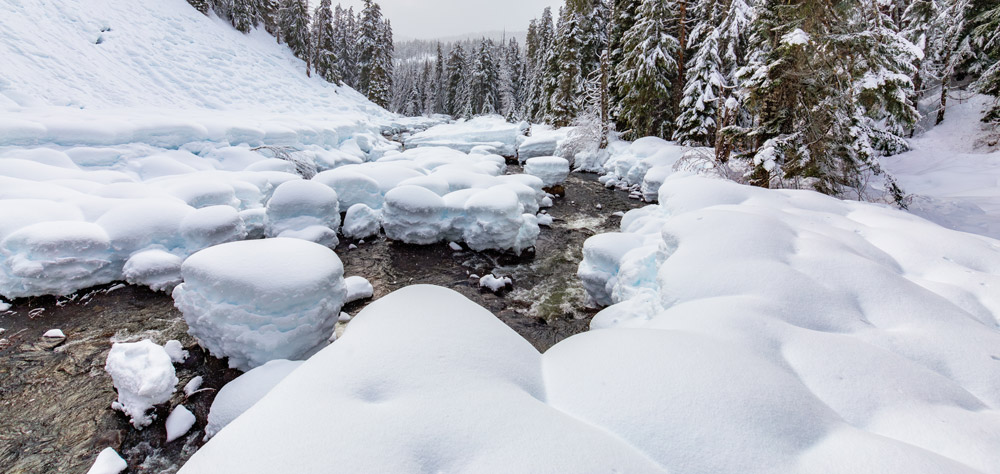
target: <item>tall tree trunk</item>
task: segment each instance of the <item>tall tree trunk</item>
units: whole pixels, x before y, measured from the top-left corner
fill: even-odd
[[[942,123],[945,117],[945,111],[947,103],[947,95],[949,88],[950,77],[945,77],[942,81],[940,101],[940,107],[937,116],[936,120],[936,124]]]
[[[601,135],[599,149],[604,149],[608,146],[609,124],[609,83],[608,79],[609,71],[609,51],[606,49],[602,52],[600,65],[601,69],[600,72],[601,76],[600,93]]]
[[[678,0],[679,9],[678,38],[679,48],[677,66],[677,75],[672,99],[673,111],[673,116],[676,117],[679,113],[681,98],[683,94],[685,80],[686,66],[685,54],[687,45],[686,18],[686,12],[688,0]]]

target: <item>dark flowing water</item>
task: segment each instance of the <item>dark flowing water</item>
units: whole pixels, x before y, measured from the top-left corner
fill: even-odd
[[[225,362],[206,355],[186,333],[187,327],[169,296],[143,288],[115,284],[80,292],[72,298],[40,298],[17,300],[11,310],[0,314],[0,421],[0,471],[7,473],[86,472],[101,449],[112,446],[129,462],[129,472],[173,472],[203,444],[204,425],[215,391],[240,373],[227,368]],[[376,298],[411,284],[434,284],[456,290],[489,310],[542,351],[568,336],[585,331],[596,309],[587,307],[586,295],[575,274],[584,240],[596,233],[616,230],[621,219],[612,214],[641,206],[624,193],[603,188],[592,175],[572,174],[565,184],[566,194],[547,210],[555,220],[551,228],[543,227],[533,256],[516,257],[490,252],[453,251],[447,244],[416,246],[376,238],[349,250],[350,241],[337,248],[348,275],[361,275],[373,283]],[[160,344],[172,339],[180,340],[191,355],[184,364],[176,367],[181,387],[196,375],[204,377],[203,390],[186,399],[179,389],[168,406],[184,403],[197,417],[198,422],[186,436],[167,444],[164,424],[168,407],[160,407],[155,424],[141,431],[132,429],[125,416],[109,408],[117,394],[103,367],[112,342],[129,342],[149,338]],[[513,290],[502,295],[479,290],[477,277],[490,273],[513,278]],[[44,340],[41,335],[52,328],[63,329],[65,340]],[[344,310],[354,315],[370,301],[349,304]]]

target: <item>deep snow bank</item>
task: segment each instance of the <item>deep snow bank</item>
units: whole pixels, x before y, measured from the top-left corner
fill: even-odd
[[[1000,437],[1000,332],[1000,241],[948,230],[906,213],[873,205],[841,201],[810,192],[761,190],[703,177],[669,178],[659,197],[664,204],[630,212],[623,220],[623,236],[588,246],[587,265],[603,268],[610,297],[620,302],[597,315],[591,332],[565,339],[542,356],[487,312],[451,291],[434,287],[410,287],[376,301],[353,320],[342,338],[312,358],[197,453],[182,472],[267,472],[280,469],[360,471],[535,472],[599,471],[711,473],[860,472],[998,472]]]

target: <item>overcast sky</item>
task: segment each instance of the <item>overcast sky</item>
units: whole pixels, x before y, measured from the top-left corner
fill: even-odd
[[[497,30],[526,31],[529,20],[540,16],[545,6],[552,6],[554,17],[563,0],[379,0],[383,13],[392,23],[394,36],[398,39],[430,39]],[[357,13],[363,5],[363,0],[333,0],[333,5],[340,3],[345,9],[353,5]],[[311,0],[310,4],[317,4],[318,0]]]

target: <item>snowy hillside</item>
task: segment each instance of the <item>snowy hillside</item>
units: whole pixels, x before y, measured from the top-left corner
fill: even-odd
[[[305,64],[261,30],[245,36],[218,18],[203,16],[183,0],[25,2],[14,0],[0,0],[0,55],[4,63],[0,71],[0,110],[8,111],[0,121],[0,145],[31,145],[41,143],[113,145],[134,142],[151,142],[172,148],[191,141],[268,136],[295,142],[331,131],[346,132],[370,128],[392,116],[354,91],[305,76]]]

